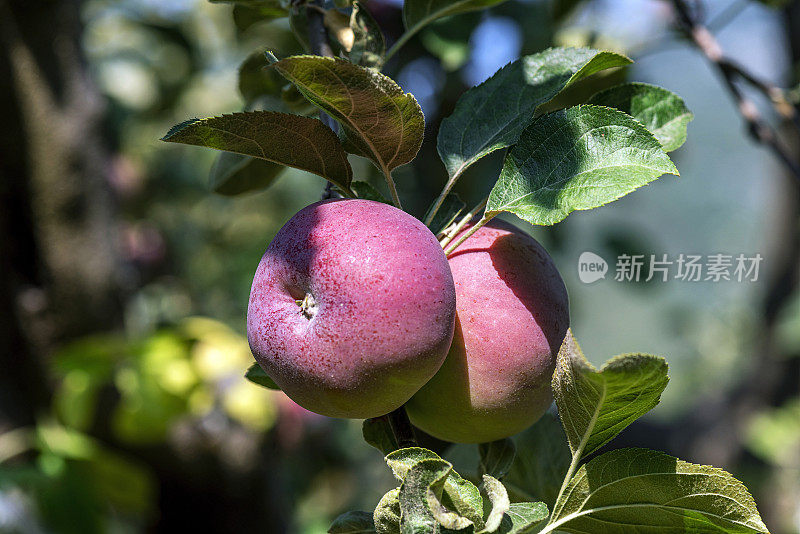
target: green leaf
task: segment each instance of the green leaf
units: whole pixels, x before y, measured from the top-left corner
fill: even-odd
[[[351,188],[358,198],[365,199],[390,204],[392,202],[385,197],[373,186],[369,183],[364,181],[355,181],[351,183]]]
[[[373,516],[373,521],[377,534],[399,534],[400,530],[400,519],[401,513],[399,499],[400,488],[396,488],[386,493],[381,499],[375,509]]]
[[[439,18],[460,13],[484,9],[500,3],[505,0],[405,0],[403,7],[403,20],[407,33],[414,34],[430,23]]]
[[[365,419],[362,428],[362,434],[364,439],[367,443],[380,451],[385,455],[397,450],[399,446],[389,423],[385,417]]]
[[[503,478],[510,470],[515,458],[516,450],[514,442],[509,438],[499,440],[488,443],[483,443],[479,445],[480,462],[480,474],[488,474],[499,479]]]
[[[424,118],[420,107],[413,95],[404,92],[392,79],[377,72],[351,63],[344,59],[313,56],[291,56],[272,65],[299,89],[309,101],[327,113],[342,125],[348,150],[371,159],[386,174],[393,169],[412,160],[421,146],[424,130]]]
[[[279,5],[265,5],[259,6],[235,5],[233,11],[233,17],[234,23],[239,31],[244,32],[252,26],[258,23],[288,16],[288,11]]]
[[[645,449],[622,449],[605,453],[582,466],[568,484],[562,498],[557,504],[548,526],[542,532],[556,530],[573,533],[602,532],[637,533],[643,532],[686,533],[768,533],[767,528],[761,519],[752,496],[741,482],[725,471],[712,467],[692,464],[662,453]]]
[[[563,429],[557,420],[547,413],[531,427],[515,437],[517,454],[510,470],[503,480],[506,487],[512,496],[512,500],[527,500],[540,499],[549,506],[553,506],[571,461],[571,455]]]
[[[384,36],[378,24],[367,9],[359,2],[354,2],[350,18],[350,27],[353,31],[354,39],[353,46],[348,55],[351,62],[367,67],[378,68],[382,65],[386,49]]]
[[[611,107],[629,114],[643,124],[661,144],[664,151],[669,152],[679,148],[686,140],[688,124],[694,117],[680,97],[670,91],[657,86],[641,83],[627,83],[597,93],[590,99],[589,104]]]
[[[376,533],[373,521],[373,515],[367,512],[361,511],[350,511],[338,516],[333,522],[327,532],[330,534],[363,534]]]
[[[444,504],[470,520],[479,528],[483,527],[483,499],[478,488],[473,484],[463,478],[455,471],[451,470],[445,481],[442,500]],[[394,451],[386,456],[386,461],[398,480],[403,481],[410,470],[420,462],[428,460],[442,460],[437,454],[427,449],[416,447],[412,447]]]
[[[493,151],[513,145],[533,118],[538,107],[547,102],[568,86],[581,79],[608,68],[622,66],[632,63],[629,58],[615,53],[584,48],[552,48],[539,53],[523,57],[505,66],[483,83],[468,90],[460,97],[452,114],[442,121],[437,140],[437,149],[451,179],[461,175],[466,168]]]
[[[222,152],[216,158],[210,173],[210,184],[213,191],[221,195],[232,196],[267,188],[275,181],[286,167],[278,164],[248,156],[227,152]]]
[[[275,390],[280,390],[279,386],[268,376],[258,363],[253,363],[245,374],[245,378],[251,382],[260,386]]]
[[[503,517],[503,519],[497,531],[498,534],[516,534],[531,531],[534,526],[546,520],[549,515],[548,509],[546,504],[542,502],[523,502],[521,503],[512,503],[509,509]]]
[[[162,140],[172,142],[208,147],[258,158],[308,171],[320,175],[346,191],[352,178],[352,170],[335,134],[325,125],[317,119],[267,111],[250,111],[210,118],[189,120],[172,128]]]
[[[473,32],[483,19],[482,14],[478,12],[473,12],[468,14],[458,15],[456,19],[447,17],[440,19],[426,27],[420,35],[420,41],[429,52],[440,59],[442,68],[448,72],[454,72],[463,66],[468,60],[471,52],[470,39]]]
[[[431,534],[440,532],[440,525],[433,513],[432,507],[438,510],[440,505],[437,494],[441,495],[444,482],[452,469],[452,465],[442,459],[425,459],[416,463],[407,472],[399,491],[399,499],[401,511],[400,528],[401,534]]]
[[[590,209],[601,206],[625,195],[667,173],[677,175],[678,171],[653,135],[640,123],[623,112],[605,107],[583,105],[545,115],[539,118],[523,131],[518,142],[507,154],[500,178],[490,194],[486,209],[487,215],[508,211],[534,225],[552,225],[562,220],[572,211]]]
[[[506,489],[500,481],[490,475],[484,474],[482,487],[487,496],[491,506],[489,513],[485,520],[485,527],[481,532],[492,533],[498,529],[503,519],[503,516],[510,510],[510,501]]]
[[[263,52],[258,50],[248,56],[241,64],[238,70],[238,89],[243,98],[249,103],[261,97],[268,96],[273,98],[269,101],[275,104],[268,109],[274,111],[288,111],[288,109],[281,109],[282,103],[278,98],[285,81],[280,75],[273,70],[266,68],[269,64]]]
[[[661,395],[668,382],[668,365],[663,358],[645,354],[624,354],[611,359],[598,372],[585,358],[571,331],[569,330],[557,356],[556,370],[552,382],[554,395],[570,448],[574,455],[587,456],[612,439],[633,422],[658,404]]]
[[[439,235],[452,224],[461,213],[465,209],[466,205],[456,193],[449,193],[445,198],[436,214],[431,222],[428,226],[435,235]],[[427,220],[430,212],[433,208],[433,204],[428,210],[423,220]]]

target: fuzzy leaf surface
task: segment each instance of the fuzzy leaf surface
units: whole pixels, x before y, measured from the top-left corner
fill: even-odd
[[[486,209],[487,214],[508,211],[534,225],[551,225],[561,221],[574,211],[592,209],[613,201],[649,183],[666,173],[677,175],[678,171],[659,143],[643,125],[625,113],[606,107],[583,105],[541,116],[523,131],[517,143],[508,153],[499,179],[490,194]]]
[[[587,103],[615,108],[632,116],[644,125],[660,143],[664,151],[669,152],[678,149],[686,140],[688,124],[694,117],[680,97],[669,90],[649,84],[634,82],[613,87],[595,94]]]
[[[616,532],[620,534],[654,532],[669,534],[696,534],[727,533],[734,534],[768,533],[751,496],[744,484],[725,471],[717,468],[689,463],[660,452],[644,449],[619,449],[598,456],[579,469],[566,488],[561,500],[556,504],[549,527],[565,532],[579,534],[590,532]]]
[[[437,149],[450,177],[459,175],[469,166],[492,152],[515,144],[522,132],[532,120],[538,107],[552,99],[564,89],[581,79],[608,68],[623,66],[632,63],[629,58],[612,52],[581,48],[552,48],[539,53],[523,57],[505,66],[484,82],[466,91],[459,99],[452,114],[442,121],[437,140]]]

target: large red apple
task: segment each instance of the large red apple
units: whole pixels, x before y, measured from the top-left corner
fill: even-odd
[[[269,245],[259,265],[252,286],[247,318],[249,342],[256,360],[289,397],[308,410],[332,417],[364,418],[380,416],[400,407],[437,372],[447,353],[453,335],[455,312],[455,291],[447,259],[433,234],[419,220],[389,205],[366,200],[337,200],[319,202],[302,209],[284,225]]]
[[[457,315],[455,335],[447,359],[435,377],[406,404],[411,421],[425,432],[443,440],[469,443],[493,441],[520,432],[539,419],[552,402],[551,380],[555,364],[555,357],[569,326],[568,298],[565,286],[550,256],[538,242],[518,228],[509,223],[493,220],[460,245],[448,258],[457,294]]]

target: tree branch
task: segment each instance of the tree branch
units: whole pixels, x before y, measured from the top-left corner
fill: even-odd
[[[709,29],[701,23],[684,0],[671,0],[681,27],[708,59],[719,70],[728,89],[736,102],[739,112],[747,123],[750,135],[758,142],[769,148],[793,174],[795,179],[800,181],[800,167],[780,141],[774,128],[766,122],[756,106],[741,90],[736,84],[737,77],[749,83],[769,97],[775,108],[783,117],[793,120],[796,126],[800,129],[800,120],[797,116],[797,110],[785,97],[784,91],[758,79],[738,64],[726,58],[719,43]]]

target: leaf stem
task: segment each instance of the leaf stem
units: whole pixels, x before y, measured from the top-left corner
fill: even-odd
[[[450,177],[439,195],[435,201],[429,213],[424,222],[426,226],[430,225],[445,199],[452,189],[456,181],[460,177],[460,172]]]
[[[484,200],[463,217],[459,221],[457,224],[450,229],[445,231],[445,235],[439,243],[444,249],[450,242],[461,230],[471,220],[476,216],[478,212],[486,206],[488,200],[488,196]]]
[[[444,251],[446,256],[450,255],[454,250],[487,223],[497,215],[497,213],[494,213],[490,215],[485,215],[472,227],[458,239],[453,243],[448,246]]]
[[[391,194],[392,200],[394,205],[399,209],[403,210],[397,191],[394,181],[391,175],[391,170],[387,169],[389,168],[384,166],[382,170],[384,175]]]
[[[402,406],[386,415],[390,426],[399,447],[404,448],[418,446],[414,434],[413,429],[404,406]]]

